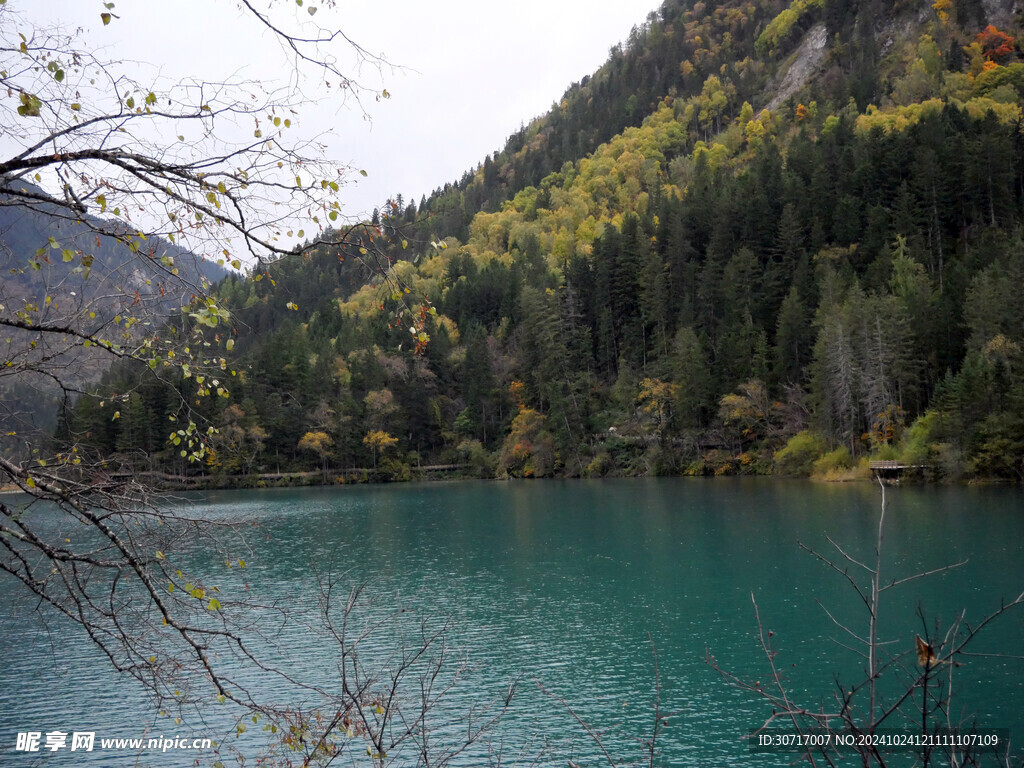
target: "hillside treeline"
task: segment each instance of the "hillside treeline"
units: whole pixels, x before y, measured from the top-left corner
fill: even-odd
[[[191,406],[217,429],[205,471],[226,474],[363,467],[382,477],[404,477],[417,464],[463,464],[482,476],[765,473],[849,475],[867,458],[901,458],[935,477],[1020,477],[1024,469],[1024,234],[1024,137],[1021,132],[1024,67],[1012,35],[989,26],[968,34],[978,12],[938,2],[929,21],[868,61],[849,48],[864,31],[863,11],[836,16],[836,3],[797,3],[733,38],[767,73],[817,23],[833,33],[824,74],[775,110],[753,109],[734,69],[700,77],[700,89],[657,97],[646,118],[580,157],[519,178],[465,209],[466,190],[489,183],[487,162],[458,193],[469,224],[439,225],[434,201],[418,211],[395,200],[367,226],[394,242],[386,278],[351,249],[323,244],[269,266],[270,280],[229,278],[219,290],[232,315],[231,397]],[[120,368],[106,382],[122,393],[115,420],[108,404],[84,397],[63,427],[86,447],[128,462],[145,453],[168,470],[185,471],[167,436],[167,416],[187,403],[192,380],[172,381],[186,396]],[[627,49],[632,55],[653,39],[687,35],[678,24],[653,20]],[[416,324],[395,313],[409,297],[423,303]],[[761,6],[750,3],[743,18],[756,18]]]

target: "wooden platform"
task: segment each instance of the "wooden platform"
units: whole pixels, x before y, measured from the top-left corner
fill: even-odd
[[[869,467],[872,473],[881,478],[898,479],[905,471],[922,470],[927,469],[929,465],[908,464],[895,460],[879,460],[869,462]]]

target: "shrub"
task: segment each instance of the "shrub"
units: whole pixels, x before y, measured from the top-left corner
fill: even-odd
[[[829,482],[846,482],[870,477],[870,468],[868,458],[863,458],[858,461],[853,459],[848,449],[844,446],[825,454],[814,463],[812,478]]]
[[[503,474],[519,477],[550,477],[554,472],[556,460],[553,437],[548,429],[546,416],[532,409],[522,407],[512,423],[510,432],[503,443],[499,458],[499,466]]]
[[[814,468],[815,462],[827,452],[827,445],[821,436],[809,430],[804,430],[791,437],[783,448],[775,452],[773,459],[776,473],[787,476],[802,477],[810,476]]]
[[[831,470],[840,469],[848,469],[854,464],[849,450],[843,446],[823,455],[813,463],[813,473],[816,475],[823,475]]]
[[[584,477],[603,477],[607,475],[612,468],[614,463],[607,452],[599,452],[589,463],[584,472]]]
[[[459,453],[471,466],[471,473],[480,478],[494,478],[495,468],[496,461],[493,455],[483,446],[479,440],[473,439],[461,442],[457,449]]]

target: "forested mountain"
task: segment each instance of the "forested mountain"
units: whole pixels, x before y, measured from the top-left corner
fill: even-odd
[[[668,0],[602,67],[465,177],[411,206],[396,198],[367,227],[391,240],[389,280],[362,264],[357,250],[325,245],[271,265],[262,280],[228,278],[219,294],[232,313],[236,378],[230,398],[196,406],[219,429],[206,471],[231,474],[314,468],[370,467],[377,477],[403,477],[417,464],[460,463],[485,476],[773,472],[843,476],[867,456],[904,459],[939,477],[988,476],[1019,479],[1024,471],[1024,233],[1024,58],[1016,41],[1022,28],[1018,9],[977,0],[812,0],[705,3]],[[138,450],[175,462],[166,442],[167,395],[156,385],[139,384],[131,370],[110,371],[107,384],[127,393],[116,422],[94,401],[84,398],[65,429],[84,446],[126,459]],[[411,322],[393,311],[408,299],[421,304]]]
[[[15,310],[26,307],[25,319],[60,327],[71,326],[77,313],[90,314],[95,324],[109,322],[127,302],[150,305],[154,321],[166,317],[190,301],[190,295],[181,296],[180,288],[217,283],[228,273],[223,267],[197,257],[165,240],[140,243],[135,250],[147,254],[146,261],[136,259],[136,253],[117,237],[101,234],[106,222],[86,213],[81,222],[70,219],[45,202],[25,205],[23,200],[11,200],[0,194],[0,304]],[[66,387],[84,387],[100,376],[107,364],[107,358],[82,348],[63,350],[47,343],[46,337],[8,326],[0,339],[0,350],[10,376],[0,376],[0,442],[8,455],[22,455],[27,437],[40,431],[51,432],[56,425],[56,415],[63,393],[52,377],[29,372],[32,360],[54,359]],[[28,182],[18,185],[43,199],[46,193]],[[170,270],[176,270],[174,281],[168,280]],[[171,281],[180,287],[173,291]]]

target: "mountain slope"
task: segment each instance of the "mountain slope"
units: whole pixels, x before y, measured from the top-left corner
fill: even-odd
[[[853,471],[861,457],[905,457],[942,475],[1020,476],[1024,469],[1024,321],[1014,289],[1023,277],[1024,141],[1020,130],[1024,63],[1013,39],[1020,29],[989,29],[985,6],[972,3],[797,2],[685,7],[676,26],[652,22],[601,76],[640,93],[647,80],[629,80],[650,40],[681,36],[691,48],[675,68],[686,78],[709,61],[724,61],[727,41],[739,53],[683,93],[658,98],[642,123],[620,132],[577,161],[547,168],[536,186],[483,164],[461,188],[449,188],[450,222],[436,209],[385,211],[374,224],[406,232],[410,248],[393,252],[393,279],[429,302],[413,329],[390,313],[404,297],[378,280],[352,293],[333,276],[342,255],[325,246],[306,260],[284,261],[275,268],[306,290],[307,300],[285,312],[266,283],[225,287],[237,311],[264,312],[259,337],[237,329],[247,374],[233,403],[207,413],[222,428],[215,469],[226,473],[274,467],[363,466],[399,478],[418,462],[468,462],[483,475],[607,474]],[[550,145],[552,121],[540,120],[502,168]],[[700,36],[732,19],[743,37]],[[497,194],[473,206],[472,190]]]
[[[45,324],[75,328],[107,324],[128,306],[146,307],[145,318],[158,323],[182,306],[187,305],[198,286],[222,280],[227,271],[163,240],[144,244],[135,252],[113,237],[95,234],[103,222],[93,217],[91,223],[74,222],[49,212],[45,203],[33,210],[20,203],[10,204],[0,196],[0,305],[10,308],[14,316],[21,307],[33,308],[23,313],[29,325]],[[0,340],[0,356],[6,365],[0,372],[0,430],[7,455],[20,456],[27,441],[54,431],[63,395],[96,380],[110,363],[107,355],[79,347],[68,349],[45,336],[26,329],[7,327]],[[52,360],[52,371],[60,378],[35,373],[35,361]]]

